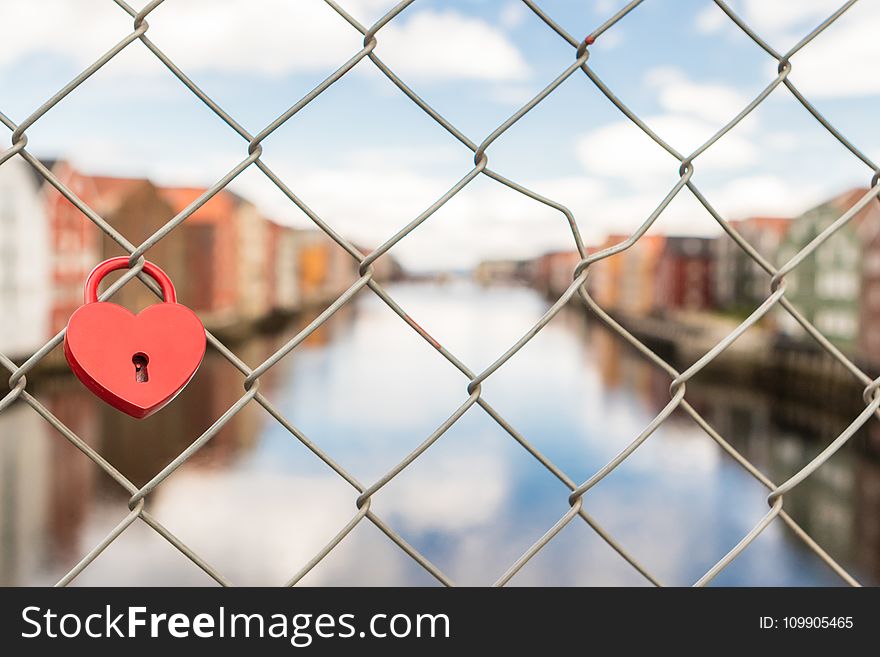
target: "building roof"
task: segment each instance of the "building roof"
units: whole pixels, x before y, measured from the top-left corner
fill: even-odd
[[[541,258],[545,258],[549,259],[556,258],[575,258],[580,259],[580,254],[575,250],[552,250],[544,253],[537,257]]]
[[[792,218],[782,217],[760,216],[754,216],[730,223],[737,227],[746,227],[775,233],[781,236],[785,234],[789,228],[792,222]]]
[[[821,204],[819,207],[827,205],[844,212],[854,205],[862,197],[869,191],[866,187],[856,187],[846,191]]]
[[[866,240],[874,240],[880,231],[880,202],[874,199],[866,204],[852,219],[849,223],[855,228],[861,239]],[[863,197],[868,193],[869,189],[865,187],[857,187],[849,190],[821,204],[814,209],[829,207],[833,209],[837,215],[841,216],[851,208]]]
[[[143,178],[131,178],[104,176],[88,176],[100,196],[105,197],[110,197],[116,195],[124,195],[145,184],[150,184],[148,180]]]
[[[222,220],[228,218],[243,200],[225,189],[220,191],[212,197],[191,216],[192,222]],[[205,192],[207,188],[195,187],[162,187],[158,189],[162,197],[166,199],[172,207],[175,214],[179,214]]]
[[[152,185],[149,180],[142,178],[129,178],[106,176],[84,176],[91,184],[96,197],[89,201],[98,212],[106,212],[110,209],[118,207],[129,195],[140,188]]]

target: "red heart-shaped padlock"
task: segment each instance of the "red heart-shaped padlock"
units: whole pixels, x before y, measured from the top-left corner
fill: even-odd
[[[153,263],[146,262],[143,271],[155,279],[162,289],[164,302],[153,305],[136,314],[117,304],[97,301],[97,289],[101,279],[111,271],[129,267],[129,258],[119,257],[102,262],[90,273],[85,285],[85,304],[76,310],[69,320],[64,341],[64,353],[71,368],[80,381],[96,395],[114,407],[136,418],[145,418],[169,403],[191,379],[200,365],[206,349],[206,335],[202,323],[192,310],[176,302],[176,293],[168,276]]]

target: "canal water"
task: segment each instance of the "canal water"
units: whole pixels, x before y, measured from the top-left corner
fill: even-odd
[[[354,515],[356,492],[257,405],[252,403],[150,496],[149,509],[161,522],[236,585],[275,585],[288,580]],[[373,483],[430,434],[466,397],[467,380],[367,289],[264,377],[262,390],[300,430],[364,484]],[[373,511],[458,584],[489,585],[568,510],[568,489],[475,405],[429,450],[373,497]],[[568,308],[483,385],[483,396],[542,452],[577,482],[584,481],[634,438],[668,400],[669,379],[573,306]],[[665,584],[690,585],[744,536],[765,513],[767,491],[683,414],[674,415],[615,471],[585,495],[585,509]],[[0,415],[0,585],[35,585],[55,582],[127,514],[127,493],[22,403]],[[102,406],[68,375],[35,382],[34,395],[138,486],[146,482],[223,413],[242,392],[242,376],[220,357],[210,352],[194,381],[170,407],[140,423]],[[389,291],[411,316],[476,372],[489,364],[538,319],[549,305],[538,293],[519,287],[484,288],[468,282],[398,284]],[[786,508],[821,545],[868,585],[880,580],[880,464],[848,446],[786,498]],[[698,379],[688,387],[688,398],[723,435],[776,482],[784,480],[812,458],[850,419],[772,403],[765,391]],[[642,585],[647,583],[578,517],[511,581],[511,585]],[[204,585],[213,581],[144,524],[137,521],[74,582],[83,585]],[[310,585],[429,585],[435,581],[372,524],[365,520],[302,581]],[[714,582],[720,585],[836,585],[841,581],[777,520]],[[245,361],[255,366],[293,335],[308,317],[273,335],[261,336],[234,347]]]

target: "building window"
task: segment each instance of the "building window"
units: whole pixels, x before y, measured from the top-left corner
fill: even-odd
[[[859,252],[859,248],[855,242],[851,241],[843,242],[839,249],[840,262],[847,264],[853,263],[858,261],[860,253]]]
[[[818,329],[829,336],[844,339],[851,339],[855,337],[857,328],[857,321],[853,312],[845,310],[838,309],[836,310],[821,310],[816,313],[815,324]]]
[[[819,272],[816,278],[816,291],[819,296],[829,299],[853,299],[858,292],[858,279],[855,272],[846,270],[824,270]]]
[[[831,268],[839,258],[836,258],[837,244],[829,242],[824,245],[824,248],[819,248],[816,252],[816,260],[823,268]]]

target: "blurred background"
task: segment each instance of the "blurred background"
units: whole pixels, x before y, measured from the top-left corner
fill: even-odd
[[[135,41],[27,130],[28,151],[134,245],[143,242],[246,156],[247,145]],[[375,278],[410,316],[474,371],[482,371],[528,330],[569,286],[580,258],[563,214],[480,176],[375,263]],[[146,254],[172,277],[182,302],[252,368],[291,338],[359,278],[355,262],[252,165]],[[236,584],[277,585],[295,574],[355,512],[355,491],[255,404],[250,404],[150,496],[150,511],[170,530]],[[471,170],[474,157],[365,60],[265,140],[263,159],[311,209],[365,253],[385,242]],[[420,443],[466,399],[467,380],[367,288],[263,377],[263,392],[299,429],[363,482],[373,483]],[[569,490],[476,406],[373,498],[376,513],[458,584],[490,584],[567,511]],[[669,401],[670,380],[575,301],[483,385],[483,397],[576,482],[585,481],[629,443]],[[649,440],[583,498],[589,513],[666,584],[691,584],[735,544],[765,515],[767,491],[684,414],[675,413]],[[492,169],[571,209],[591,253],[625,241],[678,181],[678,163],[621,114],[583,74],[574,74],[488,149]],[[254,135],[361,48],[363,37],[323,2],[168,0],[149,15],[149,39]],[[590,267],[589,290],[599,305],[681,371],[707,351],[768,297],[771,281],[684,189],[635,246]],[[642,4],[591,46],[590,66],[630,108],[680,151],[694,149],[732,118],[776,76],[776,64],[708,0]],[[787,91],[782,87],[698,160],[694,180],[713,206],[769,261],[782,265],[866,194],[872,171],[833,138]],[[574,51],[519,1],[418,1],[381,30],[377,52],[417,93],[477,143],[570,65]],[[863,409],[861,385],[781,311],[773,311],[688,384],[687,399],[736,448],[777,484],[800,470]],[[0,413],[0,585],[36,585],[56,582],[127,513],[128,494],[22,402]],[[83,280],[94,264],[123,252],[20,156],[0,164],[0,351],[20,364],[62,328],[82,300]],[[243,376],[211,348],[195,378],[175,402],[148,420],[136,421],[100,403],[71,375],[58,347],[28,375],[28,391],[138,486],[145,484],[241,396]],[[131,17],[109,0],[4,2],[0,17],[14,28],[0,42],[0,112],[18,124],[131,29]],[[825,336],[872,377],[880,373],[880,203],[873,200],[787,278],[786,296]],[[865,584],[880,583],[880,427],[872,419],[845,448],[784,499],[786,511],[822,546]],[[869,157],[880,158],[876,124],[879,6],[861,1],[792,60],[797,87]],[[510,582],[514,585],[640,585],[647,582],[583,523],[575,521]],[[212,580],[143,523],[135,523],[75,580],[75,584],[200,585]],[[372,525],[363,523],[305,578],[305,584],[432,584],[431,577]],[[778,520],[715,580],[723,585],[827,585],[841,581]],[[777,49],[783,52],[839,7],[835,0],[794,3],[741,1],[731,5]],[[573,35],[587,34],[625,3],[544,0],[538,4]],[[346,0],[342,6],[368,26],[394,5],[386,0]],[[156,302],[151,292],[134,280],[113,299],[134,310]]]

